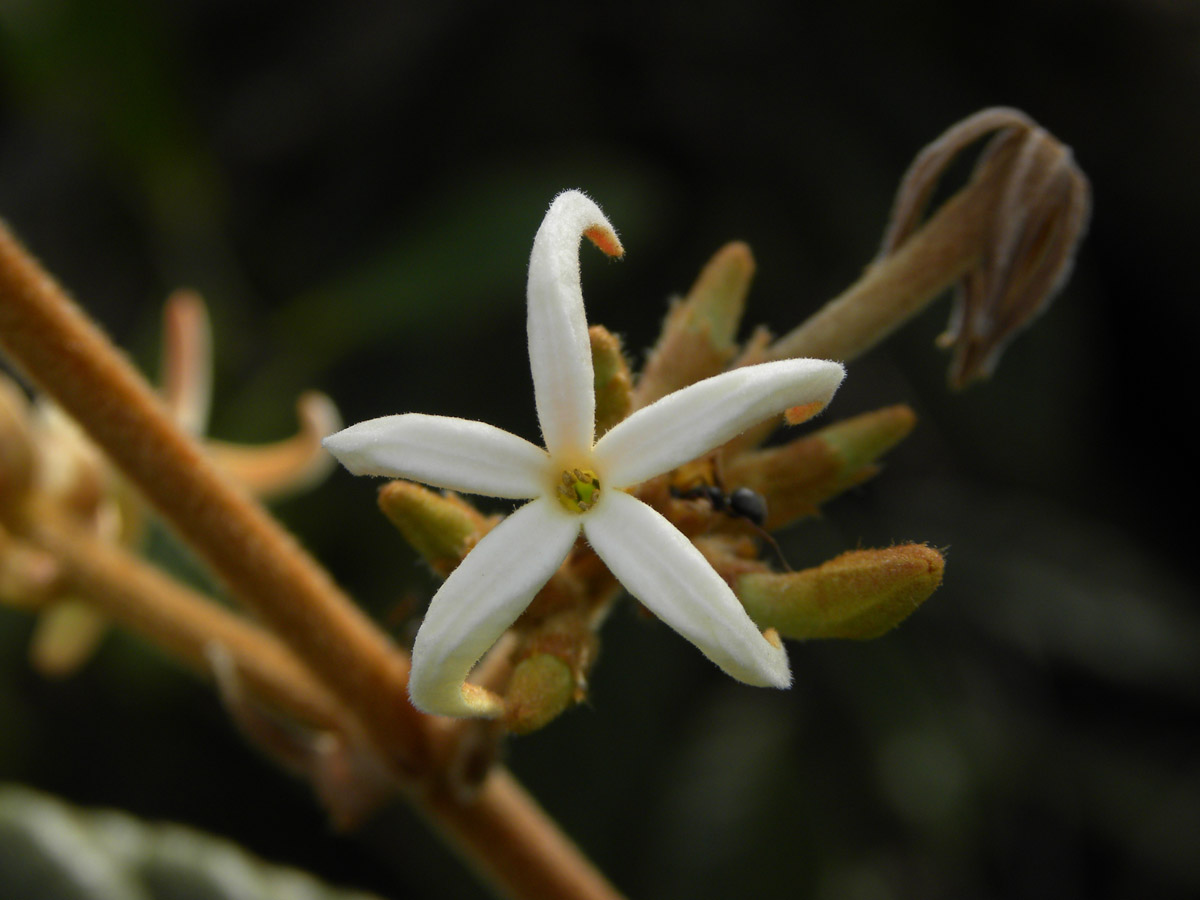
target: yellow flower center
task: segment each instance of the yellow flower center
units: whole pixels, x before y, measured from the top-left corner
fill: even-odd
[[[569,471],[563,470],[560,483],[557,488],[557,496],[561,504],[570,512],[583,513],[592,508],[600,498],[600,482],[594,471],[575,468]]]

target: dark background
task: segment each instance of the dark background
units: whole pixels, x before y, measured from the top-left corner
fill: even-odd
[[[733,684],[667,629],[645,625],[623,605],[607,625],[590,704],[508,749],[511,766],[619,886],[635,897],[889,898],[1186,897],[1200,893],[1200,772],[1194,728],[1200,701],[1199,624],[1191,564],[1194,445],[1183,426],[1194,415],[1195,287],[1200,31],[1197,5],[1166,0],[850,3],[797,12],[785,2],[578,5],[0,0],[0,213],[125,348],[153,372],[161,299],[182,283],[201,289],[212,306],[218,350],[214,436],[268,441],[293,428],[292,398],[309,386],[329,392],[348,421],[408,410],[474,417],[536,436],[524,340],[524,274],[533,234],[552,195],[567,186],[587,189],[614,221],[629,253],[615,265],[586,250],[582,269],[590,319],[622,333],[635,360],[652,343],[669,295],[685,290],[706,258],[728,239],[748,240],[760,266],[746,321],[785,331],[853,280],[876,251],[897,181],[916,151],[956,120],[990,104],[1019,106],[1071,147],[1095,187],[1095,215],[1073,279],[1048,315],[1009,349],[995,381],[952,395],[933,341],[949,314],[944,301],[854,366],[828,417],[907,401],[921,421],[879,479],[782,536],[793,565],[812,565],[845,549],[916,539],[949,549],[945,585],[908,624],[876,643],[792,645],[796,688],[783,695]],[[29,619],[0,609],[0,778],[38,786],[82,805],[110,805],[223,833],[260,855],[392,897],[481,897],[481,891],[405,809],[394,810],[353,838],[334,836],[306,792],[239,743],[207,689],[134,640],[116,635],[82,675],[58,685],[40,680],[23,662]],[[407,599],[429,596],[432,581],[374,509],[375,484],[337,472],[317,491],[278,507],[283,520],[380,616]]]

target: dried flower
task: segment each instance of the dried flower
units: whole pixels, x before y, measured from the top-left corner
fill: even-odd
[[[948,380],[955,389],[991,375],[1006,345],[1044,311],[1067,280],[1090,215],[1090,185],[1067,147],[1018,110],[999,107],[980,111],[953,126],[919,153],[900,184],[879,255],[855,283],[773,344],[756,360],[818,355],[847,362],[871,349],[950,287],[958,288],[950,325],[937,343],[954,349]],[[927,209],[943,174],[970,145],[992,133],[967,184],[926,218]]]
[[[943,173],[966,149],[987,134],[993,134],[974,168],[972,184],[997,184],[983,229],[982,254],[958,281],[954,308],[948,328],[937,343],[955,351],[948,379],[955,388],[991,375],[1006,345],[1047,308],[1068,278],[1090,214],[1090,185],[1067,147],[1017,109],[999,107],[986,109],[954,125],[918,155],[900,185],[880,257],[894,253],[918,228],[926,206]]]

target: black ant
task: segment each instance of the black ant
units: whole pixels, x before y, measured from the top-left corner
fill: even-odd
[[[715,512],[724,512],[734,518],[744,519],[760,529],[764,525],[767,514],[767,503],[762,495],[746,487],[739,487],[727,496],[718,486],[710,484],[700,484],[686,490],[671,486],[670,491],[671,496],[677,499],[707,499]]]
[[[703,499],[708,501],[714,512],[724,513],[732,518],[741,519],[749,523],[759,535],[773,547],[780,561],[788,571],[792,571],[777,542],[763,527],[767,517],[767,501],[762,495],[747,487],[739,487],[727,495],[717,484],[701,483],[692,487],[683,489],[673,485],[668,490],[673,498],[686,500]]]

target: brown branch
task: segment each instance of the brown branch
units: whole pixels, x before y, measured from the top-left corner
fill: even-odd
[[[417,764],[424,750],[419,715],[407,701],[408,659],[351,601],[263,508],[225,478],[176,424],[139,374],[0,223],[0,339],[12,359],[82,426],[227,584],[236,597],[260,615],[357,716],[387,765],[403,771]]]
[[[416,807],[429,816],[431,824],[474,865],[478,875],[502,896],[536,900],[621,900],[621,894],[590,864],[506,769],[494,767],[472,801],[463,802],[446,789],[415,799]],[[488,853],[480,853],[479,848],[488,848]]]

